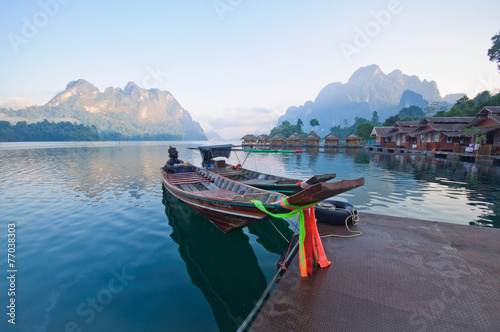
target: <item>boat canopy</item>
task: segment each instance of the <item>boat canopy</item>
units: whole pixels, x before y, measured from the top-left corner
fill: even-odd
[[[232,144],[228,144],[224,145],[202,146],[197,147],[200,152],[204,163],[207,164],[211,160],[214,158],[218,157],[222,157],[229,158],[231,151],[235,146]]]

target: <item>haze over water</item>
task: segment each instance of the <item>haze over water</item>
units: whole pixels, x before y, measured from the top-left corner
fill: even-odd
[[[275,265],[286,243],[268,221],[256,226],[225,235],[181,202],[163,192],[159,169],[166,162],[168,145],[176,145],[181,159],[200,165],[201,160],[196,153],[185,148],[207,144],[207,142],[70,142],[60,143],[0,143],[0,202],[4,236],[0,236],[0,248],[7,248],[7,223],[16,223],[17,303],[16,330],[63,331],[68,324],[86,331],[139,331],[234,330],[251,310],[275,271]],[[296,178],[305,178],[322,173],[337,173],[337,180],[365,177],[365,186],[338,196],[339,200],[347,200],[361,211],[463,224],[475,223],[480,225],[500,227],[499,192],[500,167],[429,159],[414,155],[391,155],[356,153],[328,153],[311,151],[300,154],[252,154],[246,159],[245,167]],[[287,235],[291,234],[288,224],[275,219],[274,223]],[[8,289],[5,268],[0,281],[0,290]],[[229,161],[242,162],[246,156],[240,152]],[[0,321],[0,331],[8,328],[6,317]],[[0,295],[3,304],[7,295]]]

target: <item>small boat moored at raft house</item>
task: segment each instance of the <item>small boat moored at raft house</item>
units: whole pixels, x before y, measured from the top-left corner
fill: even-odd
[[[235,148],[238,147],[228,143],[227,145],[203,146],[194,149],[199,150],[202,157],[202,165],[210,171],[218,174],[230,179],[265,190],[274,191],[289,195],[300,191],[306,187],[321,182],[326,182],[336,177],[336,174],[331,173],[329,174],[316,175],[304,181],[303,180],[290,178],[268,174],[244,168],[240,164],[236,165],[228,165],[225,160],[215,160],[215,158],[229,158],[232,151],[242,151]],[[248,151],[255,152],[255,150],[245,149],[243,151],[248,152]],[[277,151],[275,150],[261,150],[264,151]],[[242,164],[247,160],[245,159]]]
[[[205,168],[195,166],[188,163],[178,164],[168,162],[161,170],[162,182],[166,189],[173,195],[189,205],[209,220],[222,231],[227,233],[253,224],[267,217],[269,212],[274,213],[290,212],[290,206],[297,208],[307,207],[326,199],[364,185],[364,178],[342,181],[331,183],[321,182],[310,185],[290,196],[278,192],[261,189],[229,178]],[[267,211],[263,211],[257,207],[257,202]],[[219,150],[219,154],[226,153]]]

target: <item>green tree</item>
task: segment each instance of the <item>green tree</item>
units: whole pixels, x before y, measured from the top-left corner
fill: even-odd
[[[314,131],[314,128],[320,125],[319,121],[316,119],[311,119],[310,121],[310,125],[313,129]]]
[[[433,101],[435,102],[431,102],[424,110],[426,116],[432,116],[439,112],[446,112],[448,109],[447,103],[445,102],[441,102]]]
[[[383,124],[383,126],[393,126],[397,121],[401,121],[400,120],[398,116],[399,115],[395,115],[388,118],[387,118]]]
[[[380,120],[378,114],[377,110],[376,112],[375,110],[372,115],[372,118],[370,122],[375,126],[379,125],[380,124]]]
[[[425,115],[424,111],[420,107],[413,105],[406,108],[401,109],[399,113],[398,112],[398,117],[403,121],[409,121],[420,120],[425,117]]]
[[[471,116],[475,114],[475,103],[474,101],[469,99],[469,98],[466,94],[464,97],[460,98],[452,108],[447,112],[446,111],[446,116]]]
[[[497,66],[500,72],[500,31],[499,34],[494,35],[491,39],[493,43],[493,45],[488,51],[489,60],[497,63]]]
[[[279,126],[273,128],[270,133],[270,136],[274,136],[278,133],[280,133],[286,137],[288,137],[294,133],[298,133],[300,135],[304,136],[305,134],[302,129],[303,124],[301,119],[299,119],[296,125],[291,125],[289,121],[286,120],[282,122]]]
[[[356,129],[356,134],[367,140],[370,139],[371,133],[374,127],[374,125],[370,123],[361,123],[363,124],[359,124]]]

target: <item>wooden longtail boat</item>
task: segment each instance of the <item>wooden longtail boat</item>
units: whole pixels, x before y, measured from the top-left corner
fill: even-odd
[[[269,212],[280,213],[285,211],[279,203],[286,198],[288,203],[295,206],[302,206],[318,202],[360,186],[364,184],[364,178],[352,180],[345,180],[333,183],[318,183],[310,186],[288,197],[284,194],[261,189],[236,181],[197,166],[186,164],[165,165],[161,170],[162,180],[166,189],[175,196],[189,205],[208,219],[225,233],[251,225],[268,216],[254,205],[253,200],[260,201]]]
[[[214,158],[222,157],[229,158],[230,154],[237,147],[230,144],[226,145],[206,146],[201,146],[197,148],[201,153],[203,161],[203,165],[211,171],[225,177],[251,186],[270,191],[274,191],[290,195],[300,191],[305,187],[318,183],[328,181],[335,178],[336,174],[330,174],[316,175],[305,181],[302,180],[273,175],[244,168],[238,165],[232,165],[226,164],[225,160],[219,160],[215,161]],[[244,151],[253,151],[245,149]]]

